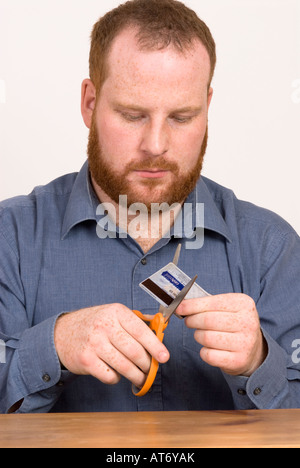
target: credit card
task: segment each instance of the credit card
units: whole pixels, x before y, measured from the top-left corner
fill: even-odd
[[[170,263],[140,283],[139,286],[144,290],[158,302],[165,307],[169,306],[174,299],[190,280],[191,278],[178,268],[174,263],[170,262]],[[187,299],[209,296],[211,295],[207,292],[196,283],[195,282],[186,297]]]

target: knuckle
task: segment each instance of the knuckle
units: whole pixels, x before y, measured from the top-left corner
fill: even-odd
[[[194,333],[194,337],[196,341],[206,347],[210,348],[211,346],[211,340],[209,331],[201,330],[196,330]]]
[[[139,346],[134,346],[133,344],[128,351],[129,351],[129,353],[131,360],[135,362],[140,360],[142,356],[141,355],[141,350]]]
[[[199,330],[195,330],[194,335],[194,337],[195,341],[204,345],[204,343],[202,339],[201,338],[201,332]]]
[[[250,309],[252,310],[256,308],[254,300],[249,296],[245,294],[241,293],[238,295],[242,306],[245,308]]]
[[[88,370],[89,367],[91,363],[91,354],[89,350],[85,349],[79,354],[79,358],[78,359],[80,367],[84,370]]]
[[[242,370],[243,369],[247,366],[248,362],[247,354],[245,353],[240,353],[236,355],[234,361],[234,368],[238,370]]]
[[[204,331],[202,336],[203,342],[204,345],[210,348],[211,347],[212,347],[214,343],[213,342],[211,334],[209,331]]]
[[[209,329],[211,326],[212,325],[211,320],[211,315],[209,314],[204,314],[203,317],[203,325],[204,329]]]
[[[116,303],[111,303],[113,304],[108,304],[104,306],[99,306],[95,308],[94,325],[95,329],[101,328],[99,329],[110,327],[115,324],[118,319],[118,314],[123,313],[127,310],[126,306]]]
[[[119,370],[121,374],[125,376],[129,375],[132,369],[132,363],[128,360],[127,359],[123,359],[121,363],[120,362],[120,366]]]

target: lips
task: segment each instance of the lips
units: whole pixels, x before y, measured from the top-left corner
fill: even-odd
[[[154,178],[162,178],[170,171],[159,169],[150,169],[152,170],[146,169],[144,170],[142,169],[134,171],[141,177],[144,178],[156,179]]]

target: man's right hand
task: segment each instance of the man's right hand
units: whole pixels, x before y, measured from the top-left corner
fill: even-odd
[[[170,357],[167,349],[150,329],[147,324],[137,317],[132,310],[120,304],[110,304],[84,309],[66,314],[59,317],[56,323],[54,337],[55,345],[58,356],[63,366],[71,372],[78,375],[92,375],[104,383],[109,384],[115,384],[119,382],[121,375],[129,380],[137,387],[142,387],[149,370],[152,356],[160,363],[166,362]]]

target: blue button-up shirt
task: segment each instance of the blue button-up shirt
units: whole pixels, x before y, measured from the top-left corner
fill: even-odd
[[[138,411],[143,410],[205,410],[300,407],[300,240],[295,231],[277,215],[248,203],[239,201],[231,191],[202,176],[187,201],[193,206],[192,229],[201,228],[195,209],[201,203],[204,207],[204,242],[201,248],[184,248],[192,241],[182,228],[182,239],[178,234],[163,238],[145,255],[134,239],[120,234],[99,236],[99,218],[96,213],[98,202],[90,182],[87,162],[79,173],[66,175],[43,187],[38,187],[28,196],[14,198],[0,204],[0,341],[2,348],[0,367],[0,412],[7,412],[14,403],[23,400],[18,412]],[[139,283],[164,266],[172,259],[179,241],[183,246],[178,267],[191,276],[198,275],[198,284],[211,294],[242,292],[252,297],[256,303],[261,321],[261,326],[268,345],[268,355],[264,363],[251,377],[229,376],[203,362],[199,356],[200,346],[194,339],[194,331],[186,327],[184,322],[173,316],[165,333],[164,342],[170,352],[170,360],[159,367],[159,371],[151,392],[142,397],[135,397],[131,390],[131,383],[124,378],[115,386],[106,385],[90,376],[76,376],[62,369],[54,345],[54,329],[57,318],[63,313],[101,304],[118,302],[147,314],[155,314],[159,308],[157,302],[139,287]]]

